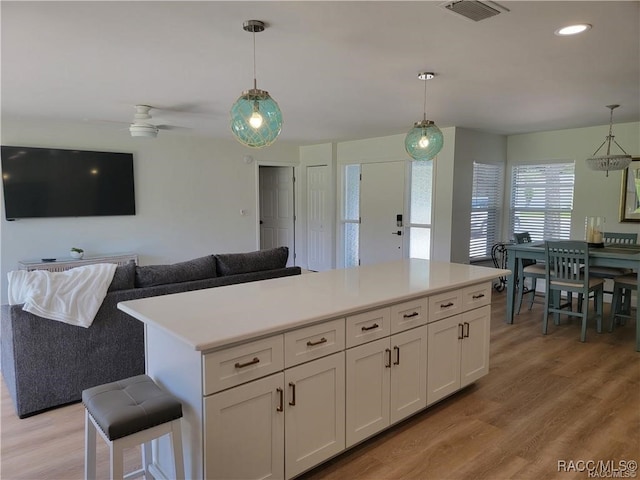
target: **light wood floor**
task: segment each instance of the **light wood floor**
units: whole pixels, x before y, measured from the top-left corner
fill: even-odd
[[[631,322],[612,333],[597,334],[591,325],[585,344],[579,343],[579,325],[576,321],[556,327],[550,321],[550,334],[541,336],[541,305],[534,305],[533,311],[520,314],[513,325],[504,324],[506,294],[494,292],[491,340],[491,372],[474,385],[304,475],[304,480],[463,479],[523,479],[586,479],[587,472],[558,472],[558,461],[640,460],[640,354],[634,351],[635,324]],[[83,478],[83,406],[75,404],[22,420],[16,417],[6,389],[2,383],[1,400],[1,458],[0,477],[4,480],[71,480]],[[108,477],[107,451],[99,439],[99,479]],[[130,453],[130,465],[136,461],[135,451]]]

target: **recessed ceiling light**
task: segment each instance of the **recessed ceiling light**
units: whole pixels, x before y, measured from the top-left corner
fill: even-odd
[[[575,25],[571,25],[567,26],[557,29],[554,33],[559,36],[566,36],[575,35],[587,31],[593,27],[589,24],[577,24]]]

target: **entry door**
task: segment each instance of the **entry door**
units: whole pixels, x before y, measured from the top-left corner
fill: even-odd
[[[380,163],[362,164],[361,169],[362,178],[360,188],[360,214],[361,218],[359,243],[360,264],[365,265],[403,259],[404,228],[397,225],[397,216],[404,214],[405,168],[405,162]]]
[[[268,249],[286,245],[289,249],[288,267],[294,264],[295,245],[294,226],[294,190],[293,167],[259,166],[260,213],[260,249]]]
[[[321,271],[331,269],[331,217],[329,207],[330,189],[329,166],[324,165],[307,167],[307,212],[308,224],[307,241],[308,269],[315,271]]]

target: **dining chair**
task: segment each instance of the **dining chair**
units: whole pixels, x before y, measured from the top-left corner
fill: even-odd
[[[611,320],[609,330],[611,333],[614,328],[614,324],[617,318],[621,319],[621,324],[623,324],[625,318],[633,318],[631,314],[631,299],[632,291],[638,291],[638,283],[637,276],[634,272],[633,274],[623,275],[618,276],[614,280],[613,296],[611,306]]]
[[[592,276],[610,280],[615,280],[615,278],[624,275],[629,274],[633,271],[629,268],[615,267],[607,267],[595,266],[591,268],[590,273]],[[621,244],[626,245],[637,244],[638,234],[634,233],[608,232],[603,232],[603,240],[604,244]],[[615,289],[611,290],[604,290],[604,293],[613,294]]]
[[[530,311],[535,301],[537,280],[545,278],[545,265],[537,263],[534,259],[521,259],[519,261],[518,270],[520,273],[520,278],[516,279],[518,283],[517,300],[517,309],[516,313],[519,315],[524,294],[531,294],[531,298],[529,306]],[[527,231],[514,234],[514,241],[519,244],[531,243],[530,233]],[[527,278],[531,279],[531,286],[526,288],[525,281]]]
[[[558,326],[560,314],[580,317],[582,321],[580,341],[585,342],[588,316],[589,293],[594,291],[594,307],[596,311],[597,330],[600,334],[602,330],[603,302],[603,279],[590,276],[588,245],[586,241],[569,241],[545,241],[545,267],[546,273],[545,278],[546,286],[545,307],[543,322],[543,334],[547,334],[548,320],[549,314],[554,314],[554,323]],[[561,309],[561,295],[563,291],[568,293],[577,293],[580,305],[577,311]]]

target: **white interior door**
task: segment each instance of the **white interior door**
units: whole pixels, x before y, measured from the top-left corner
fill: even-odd
[[[331,270],[331,218],[329,206],[330,188],[329,168],[326,164],[321,166],[312,166],[307,168],[307,216],[308,222],[307,243],[308,269],[315,271]]]
[[[365,265],[397,260],[403,258],[404,228],[397,224],[397,216],[404,214],[405,182],[405,162],[387,162],[381,163],[362,164],[361,168],[360,201],[360,218],[361,216],[359,246],[360,264]]]
[[[294,190],[293,167],[259,166],[260,226],[260,249],[268,249],[286,245],[289,249],[289,255],[287,266],[293,265],[295,261],[294,206]]]

